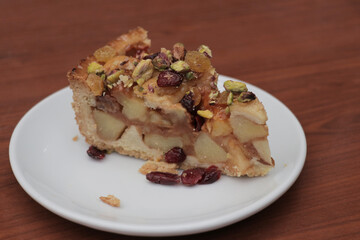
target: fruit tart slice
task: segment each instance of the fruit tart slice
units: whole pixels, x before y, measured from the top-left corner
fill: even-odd
[[[85,137],[87,142],[99,149],[112,151],[146,160],[175,164],[182,169],[216,166],[225,174],[231,176],[262,176],[275,166],[270,154],[268,139],[267,116],[263,106],[254,93],[248,91],[244,83],[227,80],[224,84],[226,91],[220,93],[217,87],[218,75],[211,64],[212,51],[204,44],[194,51],[187,51],[181,43],[174,44],[172,51],[164,48],[154,53],[148,53],[150,42],[144,29],[138,27],[121,36],[96,51],[68,73],[68,78],[73,94],[73,105],[80,131]]]

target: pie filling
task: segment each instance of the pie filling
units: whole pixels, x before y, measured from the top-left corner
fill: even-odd
[[[73,105],[81,132],[89,143],[101,149],[114,150],[120,153],[154,161],[164,161],[164,154],[174,147],[182,148],[187,157],[178,167],[185,169],[215,165],[225,174],[232,176],[246,175],[251,176],[265,175],[274,165],[270,152],[268,140],[267,116],[262,104],[253,93],[248,91],[245,83],[226,81],[224,86],[226,91],[220,93],[217,88],[218,75],[211,64],[211,50],[203,44],[195,51],[186,51],[183,44],[176,43],[171,51],[163,48],[158,52],[148,54],[149,42],[147,35],[139,37],[145,30],[138,28],[120,37],[115,41],[98,50],[69,73],[69,81],[74,93],[74,101]]]

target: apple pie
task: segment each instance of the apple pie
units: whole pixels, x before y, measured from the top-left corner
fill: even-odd
[[[202,45],[197,50],[187,50],[182,43],[176,43],[171,50],[163,48],[153,53],[149,52],[151,42],[143,28],[138,27],[119,37],[98,49],[90,56],[80,61],[79,65],[68,72],[68,78],[73,94],[73,106],[81,134],[85,136],[86,141],[100,150],[115,151],[121,154],[151,161],[175,164],[179,169],[206,168],[214,165],[224,174],[231,176],[264,176],[274,167],[274,161],[271,157],[268,140],[267,114],[262,104],[253,92],[248,91],[246,84],[238,81],[224,81],[225,91],[219,92],[217,85],[218,75],[211,63],[212,53],[209,47]]]

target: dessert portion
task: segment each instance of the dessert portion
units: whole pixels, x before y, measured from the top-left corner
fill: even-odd
[[[139,27],[121,36],[95,51],[93,55],[87,57],[67,74],[73,94],[73,107],[81,134],[85,136],[87,142],[101,150],[113,151],[145,160],[175,164],[179,169],[208,168],[215,165],[223,174],[231,176],[264,176],[275,165],[271,156],[267,138],[268,134],[266,111],[256,95],[248,90],[245,83],[227,80],[224,84],[226,91],[220,93],[217,87],[218,75],[211,64],[212,52],[207,46],[201,45],[197,50],[188,50],[182,43],[176,43],[172,49],[161,48],[159,52],[149,53],[150,41],[145,30]],[[161,169],[159,165],[149,165],[149,168]]]

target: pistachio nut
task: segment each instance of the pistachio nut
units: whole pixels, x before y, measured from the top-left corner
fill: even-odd
[[[132,86],[134,82],[133,79],[132,80],[129,76],[125,75],[121,75],[119,76],[120,82],[122,82],[125,88],[126,87],[130,87]]]
[[[144,82],[151,78],[151,77],[153,73],[153,65],[151,59],[147,59],[145,60],[141,60],[136,66],[132,74],[132,78],[141,86]]]
[[[198,115],[204,118],[211,119],[213,117],[213,113],[209,110],[198,110],[197,113]]]
[[[180,61],[177,61],[171,64],[171,66],[170,66],[174,71],[179,72],[185,72],[189,70],[190,68],[188,64],[184,61],[178,60]]]
[[[227,105],[231,105],[233,102],[233,94],[231,91],[228,95],[227,100]]]
[[[166,69],[170,66],[171,62],[166,54],[162,52],[160,52],[152,61],[153,66],[158,70],[161,71]]]
[[[190,71],[191,72],[187,72],[185,76],[185,77],[187,80],[191,80],[195,78],[195,77],[194,73]]]
[[[235,93],[246,92],[247,90],[246,84],[241,82],[228,80],[224,82],[224,87],[226,90],[226,91]]]
[[[256,97],[254,93],[250,92],[242,92],[239,97],[238,100],[240,102],[249,102],[256,99]]]
[[[211,91],[209,95],[210,100],[211,99],[214,99],[219,96],[219,91]]]
[[[90,73],[94,73],[98,74],[103,72],[104,70],[103,66],[95,61],[91,62],[88,66],[87,71],[90,75]]]
[[[198,49],[199,52],[204,54],[208,57],[211,58],[212,56],[212,52],[209,47],[205,45],[201,45]]]
[[[172,59],[172,55],[171,51],[166,49],[167,48],[161,48],[160,51],[161,53],[165,53],[167,57],[171,62]]]
[[[119,71],[118,71],[112,74],[107,77],[107,81],[110,83],[114,83],[118,81],[119,80],[119,76],[124,72],[121,70]]]
[[[230,107],[228,105],[225,109],[225,113],[228,114],[230,114]]]
[[[186,52],[184,45],[185,44],[180,43],[176,43],[175,45],[174,43],[173,50],[173,57],[178,60],[184,60]]]

